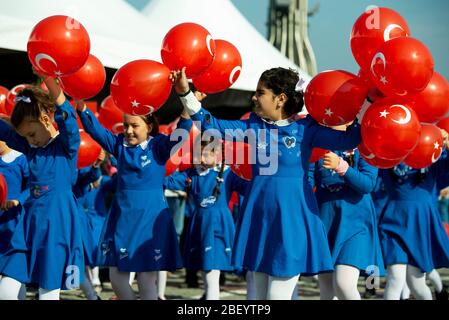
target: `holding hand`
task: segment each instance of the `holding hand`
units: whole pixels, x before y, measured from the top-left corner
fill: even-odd
[[[51,97],[53,98],[57,105],[61,105],[63,104],[65,100],[65,96],[59,84],[56,80],[56,79],[52,77],[41,73],[33,66],[32,69],[34,74],[43,79],[43,80],[49,91]]]
[[[443,137],[443,144],[445,147],[445,148],[449,150],[449,135],[447,131],[443,129],[440,129]]]
[[[328,152],[324,155],[323,160],[324,160],[323,167],[327,169],[334,170],[336,170],[338,166],[340,161],[340,157],[336,154],[332,152]]]
[[[201,102],[203,99],[207,97],[207,94],[204,93],[199,91],[195,91],[194,94],[197,99],[197,100]]]
[[[183,67],[182,70],[171,71],[170,74],[169,78],[172,82],[175,87],[175,91],[179,94],[181,95],[185,94],[190,90],[187,78],[185,72],[186,67]]]
[[[1,210],[6,211],[10,209],[19,205],[19,201],[17,200],[6,200],[1,203],[0,208]]]

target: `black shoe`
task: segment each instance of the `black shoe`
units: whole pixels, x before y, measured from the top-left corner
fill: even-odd
[[[374,288],[370,289],[366,288],[364,293],[363,296],[364,299],[369,299],[371,298],[376,297],[376,289]]]
[[[226,273],[222,272],[220,274],[219,280],[219,284],[220,286],[224,286],[226,282],[226,279],[225,274]]]
[[[198,299],[201,300],[206,300],[206,294],[205,293]]]
[[[448,300],[448,296],[447,287],[445,286],[444,285],[442,291],[438,293],[435,290],[435,294],[436,300],[441,300],[446,301]]]

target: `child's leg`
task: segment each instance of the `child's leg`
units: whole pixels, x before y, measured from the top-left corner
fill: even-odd
[[[134,282],[136,276],[136,272],[130,272],[129,275],[129,285],[132,286]]]
[[[99,276],[99,267],[95,267],[93,268],[89,268],[90,278],[91,276],[91,281],[92,285],[97,286],[101,286],[101,282]]]
[[[333,285],[333,276],[334,278],[333,272],[329,272],[331,273],[323,273],[318,275],[319,283],[320,295],[320,299],[323,300],[333,300],[335,296]]]
[[[89,277],[86,271],[86,275],[84,281],[80,286],[80,288],[86,296],[87,299],[90,300],[97,300],[98,298],[97,294],[92,285],[90,279],[89,281]]]
[[[291,300],[292,294],[295,287],[298,281],[300,275],[288,278],[282,277],[275,277],[269,276],[268,281],[267,296],[267,300]]]
[[[137,277],[137,281],[139,289],[140,299],[143,300],[157,300],[158,296],[157,283],[156,285],[158,274],[157,270],[152,272],[139,272],[139,273]]]
[[[165,294],[167,278],[167,271],[159,271],[157,275],[157,284],[158,298],[162,300],[165,300]]]
[[[136,300],[136,296],[130,284],[130,272],[121,272],[115,267],[110,267],[109,270],[111,284],[113,289],[117,296],[121,300]]]
[[[246,273],[246,278],[247,296],[247,300],[255,300],[256,298],[256,292],[255,287],[254,274],[253,272],[248,270]]]
[[[22,284],[18,281],[12,278],[3,276],[0,280],[0,300],[19,300],[20,298],[20,292]]]
[[[358,280],[360,273],[358,269],[352,266],[346,265],[336,265],[334,275],[334,286],[336,295],[339,300],[360,300],[361,298],[360,294],[357,288]]]
[[[440,275],[436,269],[433,269],[431,272],[426,274],[426,278],[430,281],[435,288],[435,290],[438,294],[439,293],[443,290],[443,284]]]
[[[39,300],[59,300],[60,298],[60,289],[49,290],[41,288],[39,288]]]
[[[220,270],[211,270],[207,272],[203,272],[204,275],[205,291],[206,300],[219,300],[220,290],[219,280],[220,278]]]
[[[255,291],[256,300],[266,300],[267,298],[268,278],[269,277],[267,274],[258,272],[253,272],[254,277]]]
[[[406,279],[407,265],[403,264],[395,264],[387,267],[387,281],[384,294],[384,300],[399,300],[401,296],[401,292],[404,286]]]
[[[401,300],[408,300],[410,297],[410,290],[408,286],[406,281],[405,280],[404,286],[401,293]]]
[[[26,296],[27,290],[25,284],[22,284],[19,292],[19,300],[26,300]]]
[[[407,264],[406,280],[411,292],[416,299],[421,300],[432,300],[432,294],[430,289],[426,283],[425,273],[421,272],[421,270],[417,268]]]

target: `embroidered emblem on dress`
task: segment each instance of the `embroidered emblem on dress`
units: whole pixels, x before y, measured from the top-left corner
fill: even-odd
[[[296,146],[296,139],[295,137],[287,136],[283,138],[283,141],[285,145],[288,149],[293,148]]]
[[[120,253],[120,259],[124,259],[124,258],[128,257],[128,253],[126,248],[121,248],[119,249]]]
[[[150,158],[149,160],[147,155],[142,155],[141,158],[141,166],[144,167],[149,164],[151,163],[151,159]]]
[[[215,203],[216,201],[216,197],[212,196],[210,196],[208,197],[203,199],[200,204],[201,207],[208,207],[206,206],[211,205]]]

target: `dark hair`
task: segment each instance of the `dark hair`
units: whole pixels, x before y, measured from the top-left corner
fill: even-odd
[[[159,132],[159,124],[157,118],[152,114],[148,114],[144,116],[138,116],[148,125],[152,125],[152,129],[149,134],[149,135],[154,136],[158,134]]]
[[[279,95],[283,93],[287,96],[287,101],[284,107],[284,112],[289,116],[290,116],[299,112],[303,109],[304,104],[303,93],[295,91],[296,85],[298,83],[299,77],[298,72],[291,69],[287,69],[279,67],[278,68],[274,68],[264,71],[260,77],[259,81],[263,82],[266,88],[271,89],[275,95]]]
[[[49,115],[55,112],[56,108],[53,100],[47,92],[36,86],[32,85],[29,85],[18,94],[16,99],[22,97],[29,98],[30,102],[20,100],[16,102],[13,110],[11,116],[11,123],[15,128],[19,127],[25,118],[38,121],[43,113]]]

